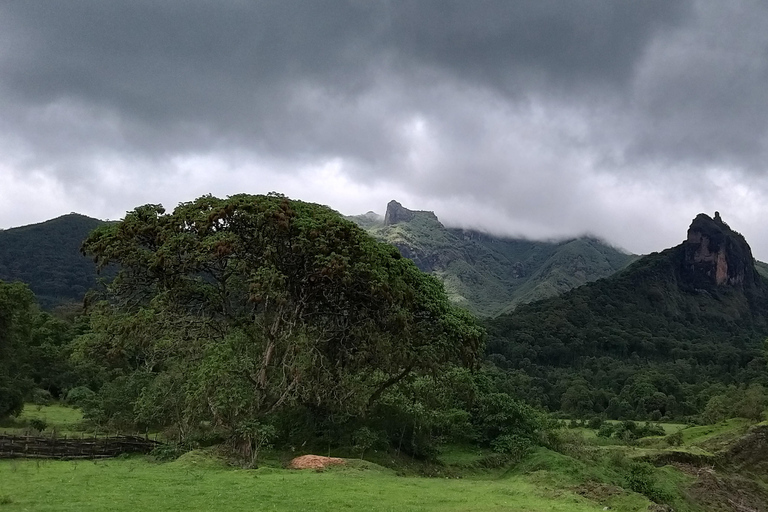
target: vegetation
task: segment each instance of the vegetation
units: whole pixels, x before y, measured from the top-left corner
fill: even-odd
[[[395,208],[402,219],[395,223],[385,224],[381,218],[371,213],[350,218],[366,229],[376,239],[396,246],[404,256],[413,260],[419,268],[440,278],[453,302],[480,316],[493,316],[512,309],[517,305],[556,295],[583,284],[612,274],[636,258],[618,250],[597,239],[586,237],[555,242],[546,242],[500,237],[467,230],[445,228],[431,212],[412,211],[390,204],[390,209]]]
[[[68,360],[69,343],[76,329],[75,325],[39,310],[33,293],[22,283],[6,283],[0,280],[0,418],[19,413],[26,398],[33,398],[39,403],[45,403],[58,396],[76,380],[72,367]]]
[[[347,438],[358,428],[369,426],[411,453],[425,455],[434,435],[448,434],[453,422],[468,423],[468,414],[435,412],[429,400],[457,409],[458,398],[436,397],[438,380],[452,378],[454,369],[476,367],[482,352],[483,332],[470,315],[450,305],[438,280],[421,272],[392,247],[372,240],[364,231],[326,207],[274,196],[239,195],[223,200],[208,196],[181,205],[168,215],[160,206],[147,205],[130,212],[122,222],[100,228],[84,243],[84,250],[95,258],[101,268],[115,263],[121,268],[106,297],[90,314],[91,331],[75,340],[75,356],[82,366],[89,368],[98,393],[86,407],[86,416],[98,423],[127,428],[172,429],[181,442],[202,435],[221,436],[244,453],[252,454],[266,438],[279,437],[282,442],[306,442],[321,438],[334,443]],[[308,426],[296,432],[296,425]]]
[[[91,463],[1,461],[0,508],[64,510],[159,508],[211,509],[226,495],[228,508],[325,509],[349,508],[443,510],[648,510],[755,510],[768,501],[763,482],[768,476],[765,415],[768,399],[764,338],[768,335],[768,281],[754,272],[747,244],[718,218],[696,217],[709,239],[644,257],[616,275],[484,321],[489,337],[484,359],[485,329],[468,313],[451,304],[440,279],[421,272],[413,262],[330,209],[272,194],[265,196],[201,197],[168,213],[158,204],[135,208],[122,222],[102,225],[85,240],[82,250],[113,278],[100,294],[90,294],[85,312],[73,308],[42,312],[26,284],[0,282],[0,426],[10,431],[56,435],[98,430],[151,432],[167,442],[150,456]],[[584,261],[579,240],[549,249],[517,241],[495,242],[492,255],[470,234],[462,233],[469,245],[435,260],[425,251],[410,254],[436,272],[472,252],[474,268],[490,269],[506,250],[511,261]],[[442,229],[434,216],[406,211],[405,221],[390,224],[391,232],[406,237],[421,229],[442,238],[435,251],[463,232]],[[346,465],[317,474],[283,469],[291,457],[308,453],[346,457]],[[710,254],[725,246],[733,257],[724,274],[705,259],[690,259],[692,249],[705,246]],[[516,282],[517,292],[537,288],[530,279]],[[536,271],[554,277],[567,263]],[[707,279],[715,275],[729,286],[711,285]],[[369,214],[369,228],[379,222]]]
[[[616,511],[662,510],[665,506],[681,511],[730,510],[735,496],[739,506],[755,509],[767,498],[764,487],[737,474],[737,464],[760,477],[763,445],[748,443],[762,435],[752,421],[741,420],[700,427],[658,426],[663,430],[678,432],[681,442],[669,447],[664,438],[648,437],[616,442],[605,447],[598,438],[581,435],[593,430],[585,426],[551,431],[557,451],[540,447],[529,450],[523,457],[500,462],[493,452],[468,445],[445,445],[432,461],[415,464],[389,450],[368,450],[367,461],[355,460],[363,443],[353,447],[335,449],[331,454],[349,457],[345,465],[318,472],[283,469],[287,460],[301,451],[267,450],[258,469],[241,470],[241,462],[231,459],[212,449],[170,454],[171,462],[166,462],[166,454],[90,462],[32,461],[0,461],[0,470],[4,476],[0,495],[4,509],[66,510],[135,509],[199,510],[216,508],[226,495],[227,507],[234,510],[264,508],[279,510],[311,509],[316,510],[356,509],[389,510],[602,510],[606,507]],[[58,430],[78,416],[76,412],[66,414],[66,408],[28,405],[22,415],[32,415],[47,412],[51,427]],[[626,423],[612,425],[638,432],[647,426]],[[747,449],[757,466],[744,459],[737,445]],[[686,464],[668,465],[664,461],[689,460]],[[699,455],[700,464],[687,454]]]
[[[768,331],[764,312],[768,310],[768,280],[756,276],[758,285],[745,291],[731,287],[689,289],[680,273],[683,247],[644,257],[620,273],[541,302],[520,306],[515,312],[487,322],[489,337],[488,351],[490,358],[517,393],[550,410],[586,418],[599,414],[615,419],[650,419],[691,418],[709,409],[707,421],[735,415],[760,416],[765,398],[764,386],[768,385],[763,343]],[[727,412],[717,405],[727,403],[731,409]],[[734,400],[737,395],[751,398]]]
[[[91,231],[104,222],[74,213],[38,224],[4,230],[0,230],[0,280],[25,282],[35,294],[40,305],[47,310],[72,303],[81,303],[87,291],[95,287],[97,283],[94,263],[80,253],[80,245]]]

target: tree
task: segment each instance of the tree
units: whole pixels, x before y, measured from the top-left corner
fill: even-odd
[[[37,312],[35,304],[34,296],[27,286],[21,283],[6,283],[0,280],[0,418],[19,413],[23,406],[24,397],[34,385],[29,375],[28,357],[29,343],[32,337],[33,323]]]
[[[160,205],[145,205],[130,212],[122,222],[100,228],[87,239],[82,248],[103,268],[116,263],[120,270],[110,286],[107,301],[96,306],[91,333],[78,340],[77,354],[83,362],[97,359],[108,375],[142,380],[139,395],[128,405],[148,422],[194,429],[202,420],[234,432],[247,421],[258,421],[293,405],[365,416],[387,390],[412,375],[434,373],[451,364],[475,366],[482,348],[483,332],[468,313],[450,306],[440,281],[423,273],[390,246],[376,242],[361,229],[327,207],[291,200],[281,195],[255,196],[241,194],[223,200],[208,195],[181,205],[168,215]],[[175,406],[165,412],[143,406],[157,402],[141,398],[159,393]],[[151,384],[162,374],[165,381],[159,389]]]

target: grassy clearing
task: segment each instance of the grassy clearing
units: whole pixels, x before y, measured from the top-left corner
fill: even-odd
[[[153,463],[144,458],[118,459],[98,462],[26,461],[0,461],[0,497],[4,497],[3,510],[71,511],[108,510],[134,512],[144,510],[183,510],[196,511],[224,509],[229,511],[290,510],[336,511],[341,510],[390,511],[410,510],[417,511],[601,511],[603,506],[571,491],[560,489],[526,476],[512,475],[502,478],[471,478],[461,479],[398,477],[392,471],[367,464],[354,464],[350,467],[323,471],[294,471],[271,467],[249,470],[237,470],[224,467],[205,457],[191,454],[175,462],[163,464]]]
[[[4,424],[0,426],[0,432],[6,432],[10,434],[21,434],[29,431],[31,420],[41,420],[45,422],[46,426],[45,431],[51,432],[55,430],[58,433],[73,433],[82,431],[83,416],[81,410],[59,404],[45,405],[26,404],[18,417],[7,420]]]
[[[683,430],[683,440],[685,444],[690,444],[700,446],[712,445],[711,441],[721,438],[723,441],[732,440],[742,435],[746,432],[750,425],[754,423],[749,420],[740,418],[734,418],[716,424],[693,427]]]
[[[49,405],[40,405],[26,404],[18,418],[20,421],[28,421],[32,419],[39,419],[43,420],[50,426],[62,430],[75,430],[80,427],[83,420],[82,412],[78,409],[57,404]]]

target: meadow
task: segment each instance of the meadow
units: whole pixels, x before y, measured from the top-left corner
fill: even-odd
[[[629,512],[649,510],[655,500],[665,502],[680,512],[705,510],[689,500],[688,492],[696,478],[671,466],[655,467],[643,461],[650,455],[670,450],[709,453],[744,434],[750,424],[743,420],[731,420],[715,425],[701,426],[667,425],[666,433],[682,432],[683,445],[674,447],[664,446],[664,437],[643,439],[627,444],[601,444],[585,427],[563,430],[565,442],[559,452],[539,447],[517,463],[492,465],[492,453],[469,446],[445,446],[436,460],[429,464],[395,460],[391,453],[371,451],[366,460],[348,459],[345,465],[319,470],[291,470],[284,467],[293,454],[268,450],[256,469],[244,469],[217,449],[193,450],[168,463],[143,454],[96,461],[21,460],[0,460],[0,511],[195,511],[224,510],[231,512],[260,510],[269,511],[336,511],[340,510],[391,511],[591,511],[610,510]],[[17,418],[17,429],[35,418],[46,420],[49,429],[76,428],[80,420],[79,412],[60,405],[30,406]]]
[[[558,480],[544,481],[541,474],[499,474],[453,478],[432,478],[398,475],[392,470],[360,461],[344,467],[324,470],[290,470],[267,466],[248,470],[229,468],[204,455],[192,451],[174,462],[156,463],[143,456],[94,462],[13,460],[0,462],[0,506],[2,511],[140,511],[147,510],[168,511],[177,510],[200,511],[306,510],[319,511],[355,510],[378,511],[500,511],[504,510],[547,511],[597,511],[606,506],[559,486]],[[630,498],[632,508],[614,507],[615,510],[639,510],[649,502],[638,495]]]

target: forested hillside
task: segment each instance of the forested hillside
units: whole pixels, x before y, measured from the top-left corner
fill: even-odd
[[[81,302],[87,290],[96,285],[95,266],[91,259],[81,255],[80,246],[91,231],[104,223],[102,221],[73,213],[41,223],[0,231],[0,280],[25,282],[35,294],[40,305],[47,309],[66,302]]]
[[[516,305],[555,295],[586,283],[612,274],[634,260],[635,256],[623,252],[598,239],[585,237],[555,242],[532,241],[524,239],[498,237],[475,231],[444,227],[432,212],[408,210],[393,200],[388,206],[386,215],[382,217],[371,212],[351,218],[379,240],[395,245],[405,257],[412,259],[421,270],[437,276],[442,280],[452,301],[480,316],[492,316],[513,309]]]
[[[673,248],[643,257],[618,274],[543,301],[520,306],[517,310],[488,322],[490,357],[495,364],[519,378],[521,393],[552,409],[582,416],[604,412],[611,418],[643,418],[680,417],[703,411],[712,397],[724,393],[727,385],[768,384],[762,348],[768,332],[768,280],[757,272],[747,241],[716,216],[714,220],[702,214],[693,221],[686,241]]]

